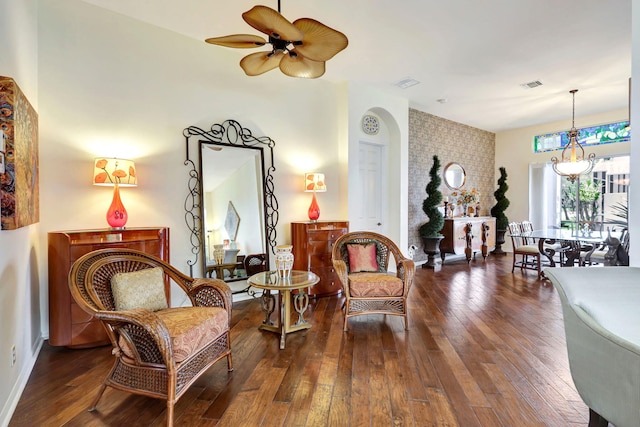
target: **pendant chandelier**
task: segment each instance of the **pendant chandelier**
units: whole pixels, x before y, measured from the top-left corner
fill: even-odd
[[[573,97],[572,126],[568,134],[569,138],[569,143],[563,148],[561,160],[554,156],[551,160],[554,171],[561,176],[566,176],[572,183],[582,174],[589,173],[593,168],[594,164],[595,154],[591,153],[586,159],[583,147],[578,141],[579,132],[575,127],[575,93],[579,90],[575,89],[570,91]]]

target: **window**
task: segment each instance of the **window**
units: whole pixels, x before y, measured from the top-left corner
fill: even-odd
[[[606,233],[607,228],[618,228],[626,226],[626,215],[628,203],[628,192],[630,176],[630,157],[627,155],[598,158],[591,173],[579,177],[573,184],[565,177],[561,177],[554,173],[550,163],[530,165],[529,217],[536,228],[569,228],[574,231],[586,234]]]
[[[630,132],[629,121],[622,121],[609,124],[595,126],[578,129],[579,134],[578,141],[583,146],[595,145],[630,141]],[[557,150],[564,148],[569,142],[568,131],[563,131],[552,134],[540,135],[534,137],[534,153]]]

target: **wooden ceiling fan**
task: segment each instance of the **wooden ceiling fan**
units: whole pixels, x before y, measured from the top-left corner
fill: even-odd
[[[325,74],[325,62],[347,47],[348,43],[347,37],[342,33],[310,18],[301,18],[291,23],[280,14],[280,1],[278,1],[278,11],[265,6],[258,5],[241,15],[249,25],[268,36],[268,41],[260,36],[248,34],[237,34],[206,39],[206,43],[235,48],[253,48],[270,44],[271,50],[249,54],[240,60],[240,66],[248,76],[257,76],[278,67],[284,74],[292,77],[309,78],[317,78]]]

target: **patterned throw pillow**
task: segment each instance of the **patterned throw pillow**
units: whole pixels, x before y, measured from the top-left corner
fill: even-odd
[[[161,267],[157,267],[128,273],[117,273],[112,276],[111,285],[116,310],[128,310],[136,308],[146,308],[150,310],[155,311],[168,308],[164,288],[163,271]]]
[[[368,243],[364,244],[346,244],[349,258],[349,273],[362,272],[378,272],[378,266],[376,254],[376,247],[375,243]]]

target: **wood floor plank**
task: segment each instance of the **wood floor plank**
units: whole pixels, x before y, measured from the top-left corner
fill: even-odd
[[[175,406],[175,424],[182,426],[267,427],[298,426],[453,426],[470,427],[587,426],[588,410],[575,390],[569,369],[561,308],[558,296],[549,282],[538,280],[535,272],[511,272],[511,257],[490,257],[469,262],[448,257],[439,273],[418,267],[408,300],[409,330],[405,331],[402,317],[376,314],[349,318],[347,333],[343,331],[343,295],[311,299],[305,317],[313,327],[286,335],[286,348],[280,351],[278,334],[258,329],[265,316],[257,298],[235,303],[231,323],[231,338],[234,372],[227,372],[225,360],[215,365],[196,381]],[[165,426],[166,402],[107,388],[95,412],[86,411],[113,362],[109,347],[79,350],[51,347],[45,342],[9,426]]]

